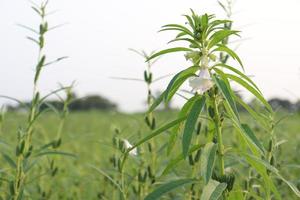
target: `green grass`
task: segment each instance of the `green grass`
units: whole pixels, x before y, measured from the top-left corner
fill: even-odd
[[[121,131],[121,137],[129,139],[133,144],[137,139],[137,135],[145,135],[149,132],[146,126],[143,122],[143,114],[124,114],[112,112],[83,112],[79,113],[70,113],[64,129],[62,138],[63,142],[59,150],[75,154],[76,158],[65,156],[55,156],[55,165],[59,169],[57,175],[52,178],[48,175],[41,177],[36,177],[39,181],[39,187],[33,180],[29,189],[34,199],[41,199],[45,191],[45,199],[98,199],[97,194],[103,192],[110,193],[112,191],[107,187],[111,185],[101,174],[96,172],[90,165],[109,171],[113,170],[109,162],[109,158],[115,151],[112,146],[112,138],[114,134],[114,129],[118,127]],[[277,128],[276,133],[278,140],[284,139],[288,141],[280,148],[279,161],[281,159],[280,168],[284,175],[300,185],[300,146],[300,115],[295,114],[290,116],[281,122]],[[22,114],[8,113],[5,118],[4,124],[0,133],[0,152],[14,152],[13,150],[19,125],[25,123],[25,115]],[[35,134],[34,147],[36,149],[42,144],[49,142],[55,137],[59,118],[51,113],[45,115],[38,121]],[[158,114],[158,125],[176,118],[176,112],[164,112]],[[296,199],[295,195],[283,184],[278,190],[286,195],[285,199]],[[234,132],[229,128],[224,134],[225,144],[235,136]],[[0,159],[0,167],[1,173],[11,169],[1,156]],[[162,147],[165,143],[168,133],[156,138],[157,143]],[[187,161],[180,163],[180,168],[177,172],[186,173],[188,166]],[[168,162],[164,152],[160,161],[160,168],[163,169]],[[174,157],[182,152],[179,143],[171,157]],[[37,166],[33,173],[37,175],[37,171],[43,173],[46,167]],[[263,139],[264,135],[257,127],[259,138]],[[42,165],[50,161],[45,157]],[[0,187],[0,196],[5,189]],[[132,158],[129,162],[136,162]],[[247,120],[247,116],[242,117]],[[15,157],[11,153],[10,157]],[[167,176],[171,177],[173,173]],[[286,114],[279,114],[282,116]],[[294,165],[288,166],[293,163]]]

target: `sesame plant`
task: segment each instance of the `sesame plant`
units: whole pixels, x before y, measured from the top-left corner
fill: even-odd
[[[245,74],[242,62],[234,50],[228,47],[226,40],[231,36],[239,36],[239,31],[232,30],[226,26],[231,20],[217,20],[214,15],[198,15],[191,9],[191,15],[183,15],[187,21],[186,25],[174,24],[169,24],[162,27],[161,31],[177,31],[177,36],[168,43],[181,42],[186,42],[187,46],[174,47],[157,52],[147,59],[148,61],[163,55],[178,52],[185,52],[185,58],[193,64],[179,72],[174,76],[161,96],[154,101],[147,114],[152,112],[161,102],[167,102],[171,100],[182,85],[187,81],[193,93],[187,100],[180,111],[177,119],[156,129],[140,140],[127,150],[123,158],[121,169],[123,168],[130,153],[138,146],[149,141],[167,130],[172,129],[169,139],[168,148],[171,152],[177,141],[181,142],[181,154],[176,162],[172,162],[172,167],[176,168],[177,161],[189,158],[196,151],[201,149],[199,166],[195,167],[196,172],[189,174],[185,177],[181,177],[175,180],[168,180],[162,183],[146,196],[145,200],[159,199],[166,193],[176,188],[187,185],[193,185],[193,193],[185,198],[190,199],[236,199],[283,199],[276,184],[276,180],[280,180],[288,185],[296,195],[300,196],[298,189],[293,183],[285,179],[273,164],[272,159],[272,144],[267,147],[256,135],[250,126],[249,121],[245,122],[240,115],[237,105],[242,106],[253,118],[254,122],[263,127],[273,127],[272,121],[273,111],[271,107],[265,99],[256,84]],[[237,96],[232,88],[233,84],[239,85],[254,96],[264,108],[258,112]],[[259,178],[260,184],[258,188],[253,189],[247,188],[243,189],[244,183],[243,177],[250,173]],[[237,67],[225,64],[224,59],[218,59],[217,53],[221,53],[229,58],[233,58],[237,63]],[[199,123],[204,124],[208,127],[207,133],[201,137],[197,137],[197,133],[202,134],[199,130]],[[233,141],[237,138],[236,145],[224,141]],[[230,128],[230,132],[225,135],[225,128]],[[267,131],[268,137],[272,137],[272,131]],[[237,160],[236,164],[230,163]]]
[[[38,47],[38,55],[34,73],[33,84],[32,99],[29,105],[25,104],[18,100],[11,97],[1,96],[13,100],[24,105],[28,116],[25,124],[19,126],[17,138],[17,143],[15,148],[8,148],[15,150],[12,152],[8,152],[2,153],[4,160],[6,160],[10,167],[10,170],[5,171],[5,179],[1,180],[7,185],[7,190],[1,194],[1,198],[14,200],[29,199],[33,198],[42,199],[50,197],[51,189],[48,192],[43,189],[41,182],[42,177],[46,176],[54,177],[57,173],[58,169],[55,165],[55,158],[49,158],[48,155],[61,155],[74,156],[68,153],[57,150],[62,142],[61,136],[68,111],[68,106],[71,100],[71,87],[62,87],[46,95],[42,96],[39,90],[40,77],[45,67],[58,62],[66,58],[65,56],[57,59],[48,61],[45,54],[46,34],[59,26],[49,27],[48,23],[46,19],[48,15],[47,9],[48,1],[41,1],[43,2],[39,5],[33,3],[32,8],[34,12],[40,17],[40,23],[37,30],[23,25],[19,25],[31,32],[35,35],[26,37]],[[54,111],[60,115],[60,122],[58,126],[56,138],[51,141],[39,141],[39,134],[38,121],[44,113],[51,110]],[[58,96],[62,101],[64,105],[61,112],[57,110],[54,106],[46,102],[47,99],[54,95]],[[62,98],[58,93],[65,90],[66,94],[66,99]],[[34,181],[37,183],[36,186],[37,193],[32,193]],[[49,184],[49,178],[47,178],[48,186]],[[41,107],[46,107],[46,109],[41,109]]]
[[[155,182],[158,158],[158,149],[154,140],[150,141],[146,144],[133,149],[129,154],[134,163],[132,161],[130,167],[125,170],[121,167],[121,159],[127,149],[132,148],[132,145],[124,135],[123,131],[119,129],[114,129],[115,133],[112,140],[113,153],[109,159],[112,170],[102,170],[94,166],[92,167],[103,175],[113,188],[112,193],[112,198],[116,198],[121,195],[121,199],[131,198],[142,199],[147,195],[152,186]],[[154,99],[152,88],[152,84],[166,77],[165,75],[156,79],[153,78],[152,67],[157,61],[158,59],[147,61],[143,76],[144,74],[144,79],[130,78],[112,77],[115,79],[143,82],[146,86],[146,109],[150,109]],[[144,123],[148,130],[151,131],[155,130],[156,126],[156,121],[153,110],[144,117]],[[128,49],[147,60],[153,52],[149,55],[144,51],[138,51],[134,49]],[[135,134],[137,139],[141,138],[143,134],[138,128],[137,134]],[[101,193],[101,198],[107,198],[106,194],[107,190]]]

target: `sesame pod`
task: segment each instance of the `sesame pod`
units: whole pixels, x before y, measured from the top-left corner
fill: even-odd
[[[13,181],[10,181],[9,186],[10,194],[13,195],[15,194],[14,183]]]
[[[120,130],[117,128],[115,128],[114,131],[116,134],[120,134]]]
[[[138,194],[138,191],[136,187],[134,186],[132,186],[132,190],[134,194]]]
[[[120,140],[119,141],[118,149],[123,153],[126,151],[124,143],[124,141]]]
[[[217,138],[215,137],[213,137],[213,141],[211,141],[215,144],[217,144]]]
[[[198,122],[196,130],[196,134],[199,135],[201,131],[201,126],[202,126],[201,122]]]
[[[148,81],[149,85],[152,81],[152,73],[151,72],[149,74]]]
[[[233,188],[235,180],[235,176],[232,174],[228,175],[226,182],[227,184],[227,190],[230,192]]]
[[[268,149],[269,152],[271,152],[273,148],[273,141],[272,138],[269,142]]]
[[[146,171],[145,170],[143,178],[143,182],[146,182],[148,176],[148,172]]]
[[[144,72],[144,78],[145,82],[148,82],[148,75],[146,69]]]
[[[276,157],[272,156],[270,162],[271,165],[274,166],[275,166],[275,158]]]
[[[152,146],[151,143],[147,143],[149,153],[150,152],[151,154],[152,150]]]
[[[147,115],[145,118],[145,121],[148,127],[151,127],[151,124],[149,119]]]
[[[21,154],[20,151],[19,146],[20,145],[16,146],[16,150],[15,153],[17,157]]]
[[[44,37],[41,35],[39,38],[39,45],[41,49],[44,47]]]
[[[138,175],[138,180],[139,182],[143,182],[143,178],[141,172],[139,172]]]
[[[189,162],[189,163],[192,167],[194,164],[193,156],[191,155],[188,156]]]
[[[194,161],[195,163],[199,161],[201,156],[201,149],[200,149],[198,150],[197,151],[197,152],[194,158]]]
[[[54,167],[54,160],[51,160],[50,165],[50,166],[51,171]]]
[[[53,177],[57,174],[58,170],[58,168],[56,166],[52,172],[51,173],[52,178]]]
[[[119,141],[117,137],[113,137],[112,142],[114,147],[117,147],[119,142]]]
[[[152,120],[151,127],[151,129],[154,130],[156,126],[156,121],[154,117]]]
[[[153,178],[154,176],[152,172],[152,170],[150,166],[148,166],[147,169],[149,178]]]
[[[214,110],[210,105],[208,108],[208,110],[209,116],[213,119],[215,115]]]
[[[118,159],[117,160],[117,164],[119,172],[121,172],[121,168],[122,168],[121,164],[122,162],[120,158]]]
[[[20,145],[20,153],[23,153],[24,151],[25,145],[25,141],[23,140]]]

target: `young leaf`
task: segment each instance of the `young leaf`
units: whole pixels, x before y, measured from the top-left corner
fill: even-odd
[[[226,76],[230,79],[234,81],[242,86],[255,96],[258,100],[260,100],[269,111],[272,111],[272,108],[262,95],[254,88],[247,83],[247,82],[240,78],[231,74],[226,74]]]
[[[204,148],[201,157],[201,167],[200,171],[206,185],[209,181],[210,181],[214,167],[216,151],[217,151],[217,145],[211,142],[209,143],[207,143]]]
[[[192,51],[192,49],[181,47],[174,47],[176,48],[171,48],[160,51],[156,53],[149,57],[146,61],[147,63],[149,60],[153,60],[152,59],[162,55],[175,52],[186,51]]]
[[[219,44],[217,48],[213,50],[213,52],[216,51],[226,52],[229,55],[235,60],[239,61],[238,62],[241,66],[244,71],[244,68],[241,60],[237,54],[232,50],[226,46],[221,44]]]
[[[219,200],[220,197],[225,189],[226,189],[227,185],[226,183],[220,183],[214,180],[210,180],[206,186],[204,187],[200,200]]]
[[[198,182],[197,181],[196,179],[182,179],[178,180],[172,181],[162,185],[157,188],[152,192],[146,196],[144,200],[152,200],[161,199],[162,196],[167,193],[176,188],[181,187],[184,185],[194,183]]]
[[[238,35],[237,33],[240,31],[228,30],[221,30],[216,32],[210,37],[210,41],[208,45],[208,49],[209,49],[215,45],[231,35]]]
[[[215,76],[213,76],[213,80],[214,80],[217,86],[221,92],[228,103],[230,107],[230,109],[237,119],[239,120],[239,116],[234,99],[233,100],[231,89],[229,89],[229,85],[226,84],[225,81],[224,81],[220,79]]]
[[[190,144],[191,144],[192,135],[194,131],[199,115],[201,112],[205,104],[205,96],[200,97],[199,95],[199,97],[194,103],[189,114],[188,114],[184,130],[183,134],[182,143],[182,149],[184,157],[186,157],[188,153]]]

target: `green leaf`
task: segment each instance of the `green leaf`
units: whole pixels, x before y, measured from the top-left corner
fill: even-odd
[[[235,73],[239,75],[245,80],[249,82],[254,88],[255,86],[255,89],[261,93],[260,89],[257,86],[248,76],[236,69],[228,65],[221,63],[219,63],[215,65],[211,68],[217,67],[219,66],[227,69],[230,70]]]
[[[182,179],[178,180],[172,181],[162,185],[157,188],[152,192],[146,196],[144,200],[152,200],[161,199],[162,196],[167,193],[171,191],[172,190],[187,184],[195,183],[198,181],[195,179]]]
[[[127,152],[129,152],[133,149],[147,141],[158,135],[172,127],[179,123],[180,123],[185,120],[186,120],[186,115],[185,117],[179,118],[175,120],[170,122],[171,123],[168,123],[152,132],[142,139],[137,142],[137,143],[127,150]]]
[[[225,99],[228,103],[230,107],[230,109],[236,118],[239,120],[239,116],[235,102],[233,98],[233,92],[231,90],[229,85],[225,83],[225,81],[220,79],[215,76],[212,76],[217,86],[223,95]],[[226,81],[228,80],[226,79],[225,79]]]
[[[264,155],[264,151],[265,151],[263,147],[254,134],[248,126],[244,124],[241,125],[240,123],[233,119],[231,119],[233,125],[238,131],[238,133],[240,133],[242,137],[246,142],[248,146],[251,150],[253,154],[258,155]]]
[[[256,121],[258,123],[266,130],[268,130],[269,126],[268,122],[255,111],[246,103],[240,98],[236,96],[235,97],[236,101],[248,111],[248,112]]]
[[[254,88],[247,83],[247,82],[240,78],[231,74],[226,74],[226,75],[229,79],[234,80],[234,81],[242,86],[255,96],[258,100],[260,100],[269,111],[272,111],[272,108],[262,95]]]
[[[183,122],[180,123],[174,126],[171,132],[171,134],[168,146],[167,153],[169,155],[171,151],[175,144],[178,134],[179,130],[180,131],[184,124]],[[200,97],[196,95],[195,95],[186,102],[183,106],[178,115],[178,119],[179,118],[186,116],[187,116],[187,114],[190,110],[195,101]]]
[[[238,35],[237,33],[240,31],[228,30],[221,30],[216,32],[210,37],[210,41],[208,45],[208,49],[209,49],[215,45],[231,35]]]
[[[227,185],[226,183],[220,183],[214,180],[210,180],[206,186],[204,187],[200,200],[218,200],[221,196],[224,190],[226,189]]]
[[[187,28],[184,26],[177,24],[168,24],[161,27],[164,28],[177,28],[181,31],[191,36],[192,37],[193,37],[193,33]]]
[[[217,151],[217,145],[211,142],[209,143],[207,143],[204,148],[201,157],[201,167],[200,171],[206,185],[209,181],[210,181],[214,167],[216,151]]]
[[[10,156],[4,153],[2,153],[2,154],[4,158],[7,162],[12,168],[16,168],[16,164]]]
[[[266,161],[252,155],[247,154],[243,153],[242,155],[253,162],[259,163],[259,164],[264,166],[264,167],[272,172],[277,175],[277,177],[286,183],[299,198],[300,196],[300,192],[296,186],[291,182],[287,180],[280,174],[278,169],[271,165],[267,162]]]
[[[76,155],[71,153],[59,151],[46,151],[39,153],[34,156],[38,157],[48,155],[56,155],[69,156],[74,158],[78,157]]]
[[[149,57],[146,61],[147,63],[149,60],[153,60],[152,59],[162,55],[175,52],[186,51],[192,51],[192,49],[181,47],[174,47],[176,48],[171,48],[160,51],[156,53]]]
[[[194,103],[189,114],[188,114],[184,129],[182,141],[182,149],[184,157],[186,157],[188,153],[190,144],[191,144],[192,135],[194,131],[199,115],[201,112],[205,104],[205,96],[199,96],[199,97]]]
[[[243,70],[244,70],[244,68],[241,60],[237,54],[232,50],[226,46],[221,44],[220,45],[219,43],[217,48],[213,50],[213,52],[216,51],[220,51],[225,52],[229,55],[240,64]]]
[[[241,153],[241,157],[242,155],[250,165],[261,175],[264,181],[267,191],[271,191],[270,190],[275,194],[276,199],[280,200],[282,199],[280,194],[277,189],[269,175],[267,174],[266,167],[268,164],[266,165],[261,163],[259,158],[255,157],[255,156],[244,153]],[[273,166],[272,168],[269,169],[273,169]]]
[[[261,152],[263,155],[265,151],[265,150],[263,146],[257,138],[253,132],[247,124],[241,124],[242,129],[243,129],[245,134],[246,134],[248,140],[252,142]]]
[[[196,75],[191,73],[192,74],[188,74],[182,77],[181,77],[177,80],[176,81],[170,91],[168,95],[169,96],[165,98],[165,103],[168,103],[176,93],[178,90],[187,79],[193,76],[197,76]]]
[[[174,76],[169,83],[166,90],[165,91],[165,98],[164,96],[165,101],[166,101],[171,98],[170,92],[175,88],[177,87],[177,89],[179,84],[180,86],[185,79],[193,75],[199,68],[198,66],[193,66],[181,71]],[[174,92],[173,90],[174,94],[177,90]]]

